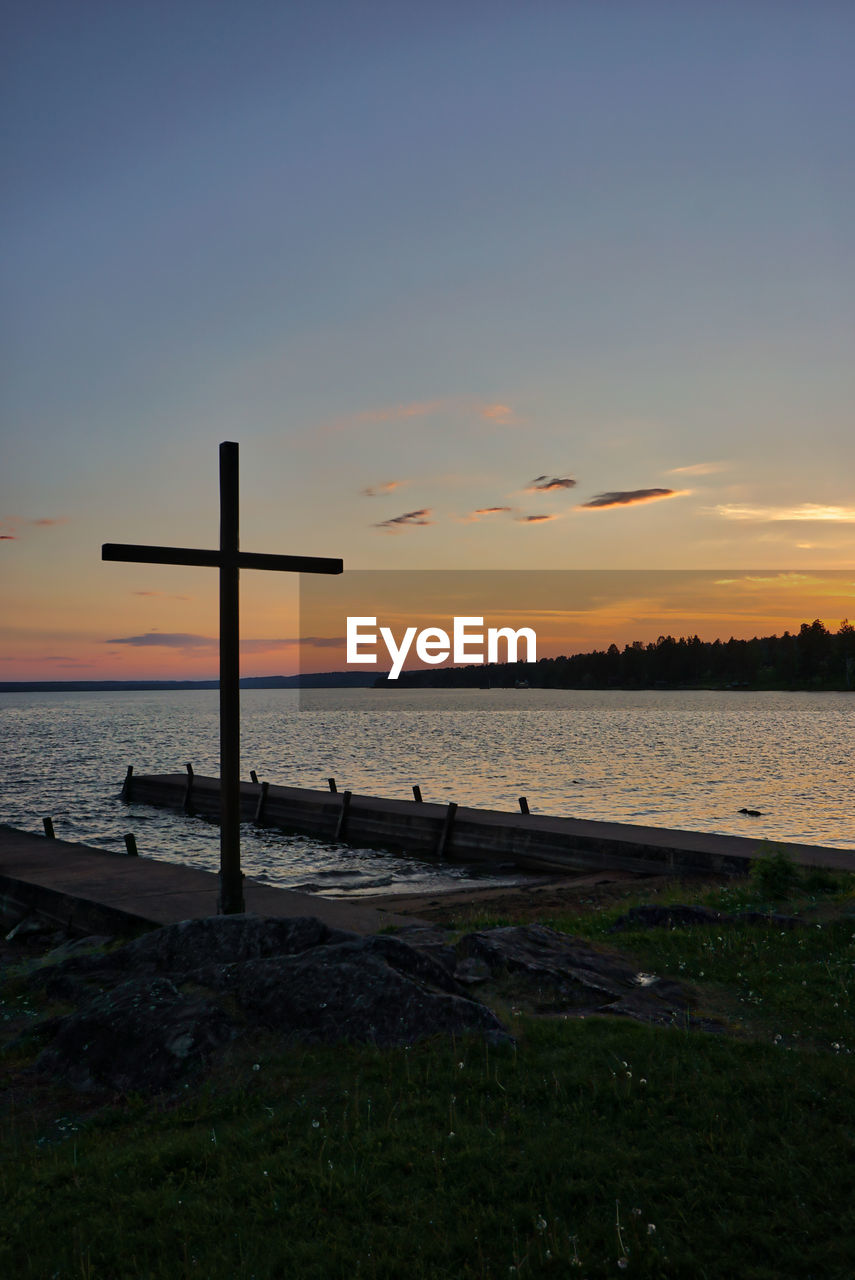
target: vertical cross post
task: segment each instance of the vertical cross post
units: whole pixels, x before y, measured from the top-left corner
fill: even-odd
[[[220,910],[224,915],[244,911],[243,880],[240,862],[240,681],[239,572],[241,568],[278,571],[340,574],[343,570],[342,560],[331,558],[244,553],[239,550],[239,445],[233,442],[222,442],[219,449],[220,513],[220,541],[218,550],[108,543],[102,546],[102,560],[217,567],[219,571],[220,678],[219,683],[220,727],[220,795],[221,829]]]
[[[244,911],[243,885],[240,864],[240,710],[239,683],[239,467],[238,444],[224,441],[219,448],[220,510],[219,618],[220,622],[220,676],[219,680],[220,738],[221,834],[220,909],[225,915]]]

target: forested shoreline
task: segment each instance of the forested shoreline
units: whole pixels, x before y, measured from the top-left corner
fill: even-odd
[[[745,639],[702,641],[697,635],[677,638],[663,634],[654,642],[635,641],[620,648],[614,643],[604,650],[541,659],[536,663],[521,662],[405,670],[394,683],[381,676],[377,684],[392,687],[514,687],[525,684],[533,688],[745,688],[775,690],[851,690],[855,685],[855,627],[845,618],[836,632],[831,631],[818,619],[803,623],[798,632]]]

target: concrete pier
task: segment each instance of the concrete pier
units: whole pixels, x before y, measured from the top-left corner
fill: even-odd
[[[214,873],[143,857],[133,857],[0,826],[0,916],[9,917],[31,911],[72,932],[125,935],[188,919],[216,915],[220,878]],[[244,883],[246,910],[261,916],[288,917],[313,916],[332,926],[367,935],[394,924],[412,923],[412,918],[397,917],[391,908],[387,911],[357,902],[344,902],[270,886],[247,878]]]
[[[511,863],[524,870],[563,872],[611,869],[655,874],[690,873],[746,874],[753,859],[769,851],[760,832],[755,838],[524,813],[512,813],[425,802],[391,799],[246,781],[241,783],[241,819],[334,840],[425,856],[441,856],[450,860]],[[125,798],[131,802],[159,805],[216,818],[219,812],[219,779],[183,774],[134,775],[126,784]],[[775,849],[782,849],[799,865],[855,871],[855,851],[775,841]]]

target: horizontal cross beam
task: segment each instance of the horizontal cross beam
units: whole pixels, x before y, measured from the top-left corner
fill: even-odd
[[[223,563],[223,553],[217,550],[126,544],[107,543],[102,545],[102,560],[212,567],[220,567]],[[238,551],[235,559],[237,568],[330,574],[342,574],[344,562],[340,559],[256,553]]]

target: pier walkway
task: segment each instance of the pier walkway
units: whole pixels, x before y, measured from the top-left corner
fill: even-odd
[[[770,852],[760,820],[749,818],[753,836],[699,832],[522,812],[512,813],[447,804],[391,799],[246,781],[240,784],[241,820],[314,835],[319,838],[455,861],[514,865],[524,871],[542,871],[561,874],[615,870],[646,874],[747,874],[752,860]],[[130,770],[123,793],[126,801],[164,806],[217,819],[219,811],[219,779],[191,774],[134,775]],[[855,871],[855,851],[774,840],[774,849],[783,851],[798,865]]]
[[[0,907],[5,915],[17,910],[33,910],[73,932],[126,934],[188,919],[216,915],[219,887],[218,874],[144,857],[134,857],[0,826]],[[344,902],[270,886],[248,878],[244,881],[246,910],[261,916],[286,917],[313,916],[331,926],[367,935],[393,924],[413,923],[413,919],[357,902]]]

